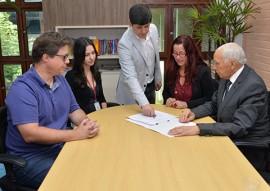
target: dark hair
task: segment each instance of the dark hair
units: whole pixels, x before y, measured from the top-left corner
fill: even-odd
[[[136,4],[132,6],[129,11],[129,18],[132,25],[135,24],[141,25],[145,25],[149,23],[151,23],[152,19],[152,14],[150,8],[145,4]]]
[[[195,42],[190,36],[186,35],[181,35],[174,39],[174,40],[171,46],[169,59],[168,60],[168,67],[166,73],[167,83],[170,84],[174,83],[176,81],[178,70],[179,72],[179,66],[176,62],[172,54],[173,52],[174,45],[177,45],[182,44],[185,50],[187,58],[187,63],[185,66],[185,71],[187,82],[192,82],[196,76],[197,75],[198,65],[207,65],[203,60],[202,54],[198,46]]]
[[[43,54],[47,54],[52,57],[54,57],[57,53],[61,47],[66,46],[64,45],[72,46],[73,41],[71,38],[64,35],[61,35],[60,33],[52,31],[49,31],[42,34],[38,37],[36,39],[33,45],[32,50],[32,58],[34,63],[38,63],[41,59],[43,55]]]
[[[85,55],[86,47],[89,45],[91,45],[94,49],[96,56],[96,58],[93,66],[88,68],[91,70],[91,71],[94,77],[94,79],[98,82],[96,83],[101,83],[101,79],[99,70],[97,65],[98,53],[93,42],[93,41],[86,37],[81,37],[77,39],[76,38],[73,49],[74,58],[73,62],[73,66],[72,70],[74,71],[75,83],[76,83],[80,86],[79,87],[83,88],[87,86],[87,79],[84,72],[84,68],[83,66],[85,59]]]

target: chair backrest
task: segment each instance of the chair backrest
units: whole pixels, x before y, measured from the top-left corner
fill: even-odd
[[[30,191],[35,191],[37,190],[27,186],[17,184],[15,176],[13,172],[13,165],[8,163],[6,165],[5,163],[5,168],[7,175],[0,178],[0,185],[3,190],[11,190]],[[7,127],[7,110],[6,106],[0,108],[0,153],[6,153],[5,139],[6,135]],[[8,160],[13,161],[15,165],[16,163],[14,162],[15,160],[19,163],[25,163],[25,160],[22,161],[22,159],[14,158]],[[11,158],[11,156],[8,157]]]
[[[0,108],[0,153],[4,153],[6,152],[5,141],[6,134],[7,128],[7,110],[6,106]]]

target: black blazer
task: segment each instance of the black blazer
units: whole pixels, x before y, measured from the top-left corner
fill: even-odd
[[[82,110],[87,114],[92,112],[96,110],[94,104],[97,100],[100,104],[101,107],[101,103],[106,102],[106,100],[103,91],[102,83],[100,83],[96,82],[96,100],[95,99],[95,95],[92,89],[88,86],[82,88],[77,85],[74,80],[75,79],[73,70],[71,70],[67,72],[66,76],[65,76],[69,84],[70,85],[77,102]]]
[[[192,95],[191,100],[187,102],[188,108],[193,108],[205,103],[206,101],[210,101],[213,94],[215,90],[214,81],[211,75],[211,71],[209,67],[205,65],[199,65],[198,68],[198,72],[196,77],[192,82]],[[163,93],[164,104],[165,104],[167,99],[170,98],[174,98],[174,92],[175,84],[176,82],[170,85],[168,85],[167,80],[165,77],[165,83]]]

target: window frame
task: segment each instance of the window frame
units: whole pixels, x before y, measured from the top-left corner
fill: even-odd
[[[28,40],[26,26],[26,14],[24,13],[31,11],[43,11],[42,8],[42,2],[24,2],[24,0],[15,0],[15,2],[13,2],[16,7],[10,5],[12,4],[8,3],[0,2],[0,11],[3,12],[16,12],[17,23],[18,31],[18,35],[19,47],[20,55],[18,56],[2,56],[2,52],[0,48],[0,72],[1,78],[0,82],[1,87],[0,96],[0,106],[4,106],[5,105],[4,100],[6,97],[6,91],[4,75],[4,65],[9,64],[20,64],[22,69],[22,74],[26,72],[30,67],[32,63],[32,58],[29,54],[28,47]]]

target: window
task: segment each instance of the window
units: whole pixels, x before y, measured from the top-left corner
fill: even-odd
[[[16,12],[0,12],[0,30],[1,48],[2,56],[20,56],[19,46],[18,33],[17,21],[16,16],[17,16]]]
[[[181,8],[174,8],[173,11],[173,24],[174,30],[173,35],[174,33],[174,39],[180,35],[184,35],[183,34],[192,36],[193,25],[192,23],[186,16],[189,8],[183,7]]]
[[[20,75],[27,71],[32,63],[31,53],[34,40],[43,32],[43,23],[42,0],[11,0],[8,4],[5,0],[0,0],[0,70],[1,78],[0,82],[1,86],[0,97],[0,106],[4,106],[4,100],[8,92],[10,86],[15,79]]]
[[[42,2],[42,0],[26,0],[23,2]]]
[[[164,52],[164,47],[165,39],[164,41],[165,29],[165,9],[163,8],[151,8],[152,16],[152,23],[153,23],[157,26],[159,33],[159,46],[160,52]]]
[[[41,27],[42,27],[41,23],[43,23],[43,15],[42,11],[27,11],[25,15],[26,15],[26,28],[27,32],[28,50],[29,56],[31,56],[32,51],[32,47],[33,43],[37,37],[41,34]]]
[[[4,72],[5,86],[6,93],[7,95],[9,88],[10,90],[10,87],[13,82],[18,76],[22,74],[22,69],[20,64],[8,64],[4,65]]]

